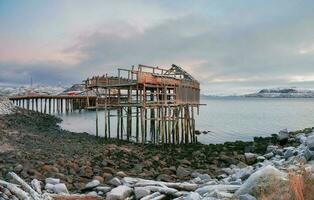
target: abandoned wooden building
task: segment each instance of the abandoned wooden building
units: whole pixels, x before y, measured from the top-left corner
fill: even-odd
[[[170,69],[140,65],[131,69],[118,69],[118,76],[97,76],[89,78],[85,81],[85,88],[87,92],[87,99],[89,93],[93,93],[97,96],[95,105],[86,105],[90,109],[96,109],[96,135],[98,135],[98,110],[103,109],[105,113],[104,122],[105,138],[111,138],[111,118],[116,116],[116,126],[115,137],[119,139],[133,140],[144,143],[148,142],[157,143],[171,143],[175,144],[184,143],[193,143],[197,141],[195,133],[195,121],[194,114],[196,109],[198,115],[200,103],[200,83],[188,73],[180,67],[173,64]]]

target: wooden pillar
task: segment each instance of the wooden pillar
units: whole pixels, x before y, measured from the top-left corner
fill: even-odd
[[[117,108],[117,138],[119,141],[120,137],[120,108]]]
[[[98,96],[96,99],[96,137],[100,136],[99,135],[99,133],[98,130],[99,132],[98,127]]]
[[[48,101],[49,114],[51,114],[51,98],[49,98]]]
[[[60,109],[60,104],[59,99],[56,99],[56,110],[59,115]]]
[[[30,100],[31,99],[27,98],[27,110],[31,109],[30,108]]]
[[[61,114],[63,114],[63,99],[60,99],[61,104],[60,102],[61,110]]]
[[[31,99],[32,104],[31,107],[33,112],[34,110],[34,98]]]
[[[128,100],[127,115],[127,140],[129,141],[132,131],[132,113],[131,100],[132,88],[131,86],[128,90]]]
[[[45,97],[44,102],[44,112],[46,115],[47,111],[46,109],[48,108],[46,108],[47,106],[47,99]]]
[[[145,140],[145,124],[144,120],[145,122],[144,117],[144,108],[142,107],[140,108],[141,114],[140,113],[141,119],[141,138],[143,145],[146,141]]]
[[[38,113],[38,98],[35,99],[36,105],[36,110]]]
[[[121,136],[121,140],[123,140],[123,130],[124,129],[123,125],[124,127],[123,122],[124,124],[123,120],[124,122],[123,117],[123,107],[121,107],[120,110],[120,114],[121,114],[120,118],[121,122],[120,130]]]

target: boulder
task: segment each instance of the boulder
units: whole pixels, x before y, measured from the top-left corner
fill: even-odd
[[[122,171],[120,171],[116,173],[117,176],[123,178],[128,176]]]
[[[59,194],[69,194],[69,193],[65,184],[63,183],[57,183],[59,184],[55,184],[53,187],[53,189],[54,193]]]
[[[171,176],[166,174],[160,174],[157,178],[158,181],[162,181],[171,182],[175,179]]]
[[[90,182],[85,185],[85,189],[87,190],[92,189],[100,185],[100,181],[98,180],[94,180]]]
[[[118,186],[122,184],[119,178],[115,177],[111,179],[108,181],[108,184],[115,186]]]
[[[18,165],[14,167],[14,172],[19,173],[23,170],[23,165],[19,164]]]
[[[308,149],[310,148],[306,148],[303,153],[303,155],[307,161],[309,161],[313,159],[314,159],[314,152],[310,150]]]
[[[314,151],[314,135],[310,135],[312,136],[308,136],[306,139],[306,144],[308,148],[312,151]]]
[[[267,159],[271,159],[274,155],[274,153],[272,152],[270,152],[266,154],[263,156]]]
[[[238,196],[246,194],[250,194],[254,195],[256,191],[260,191],[260,187],[267,187],[274,183],[271,181],[273,181],[285,183],[287,182],[287,174],[283,172],[280,171],[274,167],[270,165],[267,166],[262,168],[257,171],[250,176],[240,188],[236,191],[235,195]]]
[[[249,164],[254,164],[256,162],[257,156],[256,154],[252,153],[246,153],[244,154],[246,162]]]
[[[279,149],[278,148],[278,146],[272,145],[268,145],[266,149],[266,153],[275,152],[275,150]]]
[[[284,158],[287,159],[293,156],[294,154],[294,149],[293,148],[289,148],[285,150],[287,151],[284,152]]]
[[[288,140],[289,136],[288,130],[286,129],[284,129],[280,131],[279,132],[277,136],[277,139],[280,141]]]
[[[122,185],[119,186],[113,189],[109,192],[108,192],[106,196],[106,200],[123,200],[130,196],[132,192],[132,189],[130,187]]]
[[[188,169],[181,166],[179,166],[176,171],[176,173],[177,177],[183,179],[187,177],[191,174],[191,171]]]
[[[50,184],[54,185],[60,183],[60,179],[52,178],[46,178],[45,181],[46,184]]]
[[[263,156],[258,156],[257,159],[258,162],[263,162],[266,158]]]
[[[49,183],[48,182],[45,186],[45,190],[48,192],[53,193],[54,191],[54,185]]]
[[[103,186],[98,186],[94,189],[98,192],[103,192],[104,194],[108,192],[112,189],[111,187]]]

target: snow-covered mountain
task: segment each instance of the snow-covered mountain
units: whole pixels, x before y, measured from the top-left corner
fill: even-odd
[[[57,86],[39,85],[35,85],[31,86],[27,85],[22,85],[24,86],[0,86],[0,96],[14,96],[31,95],[35,95],[33,94],[40,95],[55,95],[59,94],[68,88],[70,87],[62,86]]]
[[[252,97],[271,98],[314,98],[314,90],[305,89],[295,88],[275,88],[273,89],[263,89],[256,93],[244,95],[246,97]]]

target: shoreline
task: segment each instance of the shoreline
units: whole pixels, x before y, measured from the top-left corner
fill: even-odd
[[[168,182],[178,182],[187,181],[193,179],[193,173],[206,174],[217,180],[224,180],[231,165],[240,168],[247,168],[259,164],[258,156],[267,154],[267,149],[272,145],[277,145],[280,149],[289,148],[294,148],[300,145],[300,141],[296,140],[295,136],[301,133],[308,134],[313,132],[314,128],[308,128],[301,130],[287,133],[290,139],[280,141],[276,135],[268,137],[255,137],[253,141],[246,141],[226,142],[222,144],[200,144],[168,145],[140,144],[112,139],[108,141],[86,133],[78,133],[62,130],[58,124],[62,120],[58,117],[20,109],[8,115],[0,115],[0,180],[8,180],[8,172],[14,172],[28,182],[35,178],[43,182],[48,178],[53,177],[61,180],[70,192],[81,193],[90,181],[97,180],[103,184],[115,177],[133,177]]]

